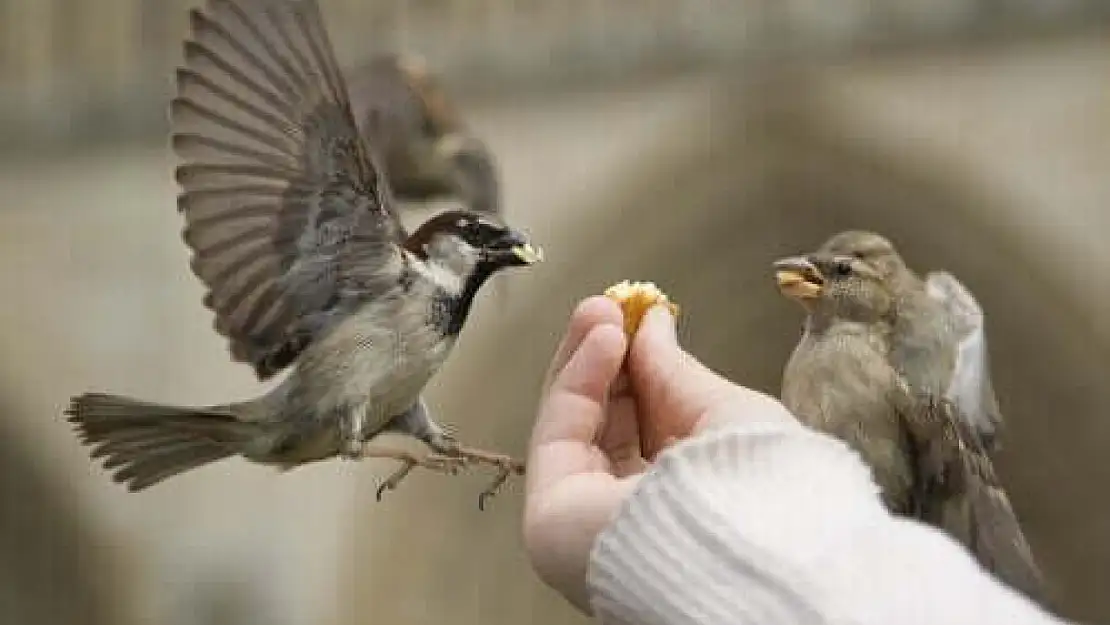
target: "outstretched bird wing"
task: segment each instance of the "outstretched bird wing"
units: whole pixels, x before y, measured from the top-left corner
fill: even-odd
[[[968,288],[947,271],[935,271],[928,274],[925,282],[928,296],[941,303],[949,319],[949,325],[956,335],[956,357],[952,376],[945,396],[956,405],[989,450],[993,451],[997,446],[997,433],[1003,420],[992,385],[983,310]]]
[[[987,449],[973,429],[972,422],[959,414],[959,407],[952,402],[921,395],[910,395],[909,387],[902,387],[910,407],[904,412],[915,458],[915,481],[911,507],[917,517],[941,528],[966,545],[982,565],[1014,588],[1041,602],[1046,601],[1044,581],[1006,493],[1000,482]]]
[[[206,287],[205,305],[216,313],[216,330],[228,338],[233,359],[251,364],[259,378],[266,379],[290,364],[321,330],[359,302],[380,294],[397,282],[405,267],[399,246],[406,234],[393,206],[389,184],[358,133],[347,94],[316,0],[208,0],[204,11],[191,11],[191,37],[184,45],[184,65],[176,74],[177,95],[171,106],[172,145],[182,161],[175,173],[182,190],[177,203],[185,218],[184,239],[193,252],[192,269]]]

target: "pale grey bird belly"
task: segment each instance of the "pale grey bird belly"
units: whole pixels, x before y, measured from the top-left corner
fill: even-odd
[[[356,315],[341,324],[320,346],[329,364],[324,369],[330,369],[330,379],[319,398],[319,406],[324,412],[349,410],[365,414],[368,427],[374,431],[383,427],[388,419],[409,409],[417,400],[422,390],[447,358],[452,342],[421,318],[414,315],[395,315],[389,324],[382,324],[373,310],[364,315]]]
[[[296,369],[276,391],[280,396],[279,421],[287,426],[270,453],[281,456],[281,462],[300,462],[334,455],[344,442],[370,439],[387,425],[390,419],[405,412],[417,402],[425,386],[442,365],[453,346],[453,340],[442,335],[420,315],[370,309],[355,314],[341,322],[302,354]]]

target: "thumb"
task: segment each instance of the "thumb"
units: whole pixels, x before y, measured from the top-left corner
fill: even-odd
[[[785,414],[785,408],[776,400],[764,394],[733,383],[710,369],[681,347],[678,342],[674,318],[664,306],[655,306],[647,314],[635,337],[628,356],[628,368],[639,415],[644,458],[652,458],[669,442],[687,437],[709,425],[710,420],[725,419],[756,419]]]

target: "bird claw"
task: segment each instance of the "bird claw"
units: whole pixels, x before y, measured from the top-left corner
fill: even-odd
[[[509,456],[501,454],[496,454],[475,449],[465,448],[460,448],[458,452],[460,456],[466,458],[468,462],[477,464],[481,463],[495,466],[499,469],[496,477],[490,485],[479,494],[478,503],[479,510],[484,511],[487,501],[496,495],[499,490],[512,474],[523,475],[525,471],[525,466],[522,462],[515,460]]]
[[[395,490],[401,482],[413,469],[418,467],[435,472],[453,476],[458,474],[460,470],[466,467],[467,461],[463,458],[435,453],[419,457],[409,452],[389,449],[377,449],[363,448],[361,458],[385,458],[399,461],[401,465],[381,483],[376,491],[376,500],[380,502],[386,490]]]
[[[435,472],[454,476],[467,467],[477,464],[493,465],[498,471],[492,483],[479,494],[479,510],[484,510],[489,499],[494,497],[511,475],[523,475],[525,471],[525,464],[506,455],[493,453],[461,446],[454,439],[448,438],[445,444],[437,445],[436,452],[420,457],[406,451],[365,447],[360,450],[359,458],[386,458],[399,461],[401,465],[380,484],[376,492],[376,499],[380,502],[386,490],[395,490],[399,484],[414,468],[419,467]]]
[[[400,467],[384,480],[380,484],[376,491],[376,501],[381,502],[385,490],[395,490],[399,484],[411,471],[416,466],[416,462],[403,461]]]
[[[512,467],[506,466],[501,468],[498,474],[492,483],[483,491],[478,495],[478,507],[479,511],[485,511],[485,506],[487,501],[496,495],[501,486],[507,481],[512,471]]]

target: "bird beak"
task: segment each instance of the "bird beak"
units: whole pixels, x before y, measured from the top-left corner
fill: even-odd
[[[513,246],[511,249],[512,253],[524,264],[529,265],[543,261],[543,252],[541,248],[533,246],[526,242],[521,245]]]
[[[824,276],[813,262],[802,256],[796,256],[782,259],[772,263],[779,291],[786,297],[801,301],[815,299],[821,296],[825,283]]]
[[[508,230],[486,251],[492,258],[505,265],[530,265],[543,261],[543,251],[538,246],[534,246],[523,234],[512,230]]]

